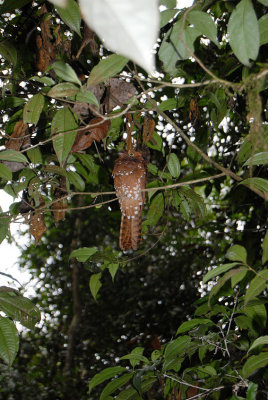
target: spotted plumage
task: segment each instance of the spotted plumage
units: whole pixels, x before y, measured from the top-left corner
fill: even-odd
[[[145,201],[145,192],[142,192],[146,185],[147,168],[147,164],[140,152],[130,150],[120,152],[120,157],[116,160],[113,171],[114,185],[119,202],[122,215],[121,221],[119,245],[122,250],[128,250],[130,249],[137,250],[141,241],[141,234],[142,212]]]

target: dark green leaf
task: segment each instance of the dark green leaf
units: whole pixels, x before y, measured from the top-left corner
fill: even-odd
[[[210,326],[215,324],[209,319],[199,318],[201,319],[193,319],[182,323],[178,329],[176,333],[176,335],[186,332],[191,330],[197,326],[204,324],[208,325]]]
[[[267,231],[262,244],[261,243],[263,253],[262,256],[262,264],[265,264],[268,260],[268,229]]]
[[[140,400],[141,398],[137,392],[136,389],[132,388],[130,388],[121,392],[120,392],[116,399],[119,400]],[[157,378],[156,377],[146,376],[145,375],[144,380],[141,385],[141,392],[143,393],[148,391],[157,380]]]
[[[5,164],[1,163],[0,164],[0,178],[2,178],[7,181],[12,180],[12,172]]]
[[[266,14],[260,18],[258,22],[259,27],[260,39],[260,46],[268,43],[268,14]]]
[[[6,315],[10,317],[14,320],[20,321],[21,324],[30,329],[34,328],[35,324],[40,321],[40,312],[38,309],[30,300],[11,289],[10,291],[4,290],[4,292],[0,286],[0,306],[1,310],[5,312]]]
[[[66,159],[73,145],[77,133],[76,128],[77,130],[78,125],[73,114],[69,108],[65,107],[57,111],[52,121],[51,126],[51,131],[52,135],[60,135],[53,139],[53,146],[58,158],[60,164],[62,165]]]
[[[261,191],[268,193],[268,180],[262,178],[252,177],[254,178],[250,178],[246,179],[239,183],[240,186],[240,184],[255,188]]]
[[[100,384],[106,380],[122,373],[126,371],[126,368],[122,367],[110,367],[103,370],[99,373],[94,376],[90,381],[89,385],[89,389],[88,394],[90,394],[91,390],[96,386]]]
[[[187,16],[188,21],[197,29],[200,33],[208,38],[218,46],[217,33],[217,29],[215,23],[212,18],[212,16],[204,12],[200,11],[191,11]]]
[[[80,262],[84,262],[87,261],[90,257],[98,251],[97,248],[93,247],[87,248],[89,247],[84,247],[76,250],[73,250],[71,254],[70,255],[70,259],[73,258],[78,258],[76,259]]]
[[[69,82],[63,82],[65,83],[60,83],[50,89],[48,93],[48,96],[58,98],[72,96],[76,95],[79,91],[79,88],[73,84]]]
[[[95,95],[88,89],[84,87],[82,87],[79,92],[76,96],[76,101],[79,102],[84,102],[90,104],[96,105],[99,109],[99,104],[97,99]]]
[[[79,7],[77,3],[73,0],[67,0],[67,3],[65,8],[57,7],[57,11],[61,18],[70,29],[74,31],[80,36],[81,36],[80,29],[81,21],[81,17]]]
[[[4,2],[0,7],[0,14],[13,12],[15,9],[19,9],[27,4],[31,2],[31,0],[4,0]]]
[[[113,54],[102,60],[93,68],[90,74],[88,79],[87,84],[88,87],[97,85],[97,84],[105,81],[119,73],[124,67],[127,63],[128,59],[124,57],[119,55]]]
[[[178,178],[180,174],[180,163],[178,158],[176,154],[174,153],[170,153],[167,157],[167,163],[168,169],[173,178]]]
[[[228,25],[228,29],[229,41],[231,46],[234,53],[241,63],[247,66],[250,66],[250,60],[254,60],[258,57],[260,39],[259,34],[258,22],[251,0],[241,0],[232,13]]]
[[[246,249],[242,246],[238,245],[234,245],[229,249],[228,250],[225,257],[232,261],[241,261],[241,262],[246,264],[247,260],[247,254]]]
[[[121,387],[122,387],[131,379],[134,374],[135,373],[127,373],[118,378],[116,378],[112,381],[107,384],[103,390],[100,396],[100,400],[106,400],[108,395],[112,394],[113,393],[118,389]]]
[[[36,94],[25,104],[23,112],[23,120],[26,125],[27,123],[37,125],[38,122],[42,111],[44,106],[44,96],[40,94]]]
[[[219,291],[226,282],[233,276],[240,273],[240,272],[244,271],[244,267],[239,267],[241,268],[233,269],[225,274],[222,278],[221,277],[215,286],[214,285],[211,291],[209,296],[209,300],[219,292]]]
[[[238,265],[240,263],[234,262],[236,263],[232,263],[220,265],[220,266],[213,269],[206,274],[203,279],[203,283],[205,283],[212,279],[213,278],[221,274]]]
[[[111,275],[113,281],[114,279],[114,278],[119,267],[119,263],[112,263],[108,265],[108,269]]]
[[[2,56],[4,58],[15,66],[16,66],[17,62],[17,52],[16,48],[10,41],[6,40],[1,42],[0,43],[0,53]]]
[[[245,295],[245,305],[252,299],[257,296],[264,290],[268,283],[268,269],[263,269],[265,270],[260,271],[256,277],[251,281]]]
[[[244,164],[243,166],[260,165],[267,165],[268,163],[268,152],[260,152],[262,153],[258,153],[249,158]],[[268,23],[268,18],[267,20],[267,25]]]
[[[264,367],[268,364],[268,353],[260,353],[260,354],[256,356],[252,356],[248,359],[244,365],[242,370],[242,374],[243,378],[247,378],[257,370]]]
[[[76,73],[71,66],[66,63],[62,61],[57,61],[52,64],[51,68],[54,69],[55,73],[66,82],[72,82],[77,84],[81,87],[81,83]]]
[[[80,175],[73,171],[68,171],[67,174],[67,178],[69,179],[70,183],[72,183],[78,191],[84,191],[85,187],[85,183],[83,179],[82,179]]]
[[[13,321],[12,321],[8,318],[7,318],[0,316],[0,357],[10,366],[11,366],[15,358],[18,351],[19,343],[19,338],[18,333]]]
[[[91,274],[89,285],[91,293],[95,300],[99,290],[101,288],[102,284],[100,280],[101,278],[101,273],[97,273],[92,275]]]
[[[6,161],[23,162],[21,163],[28,162],[27,158],[21,153],[17,151],[9,149],[8,150],[4,150],[0,152],[0,160]]]
[[[158,221],[161,217],[163,213],[164,209],[164,198],[162,193],[158,193],[153,199],[150,205],[147,215],[147,219],[146,224],[151,226],[155,226]]]
[[[248,351],[249,352],[256,348],[257,347],[263,345],[268,344],[268,336],[262,336],[258,338],[253,342]]]
[[[162,11],[160,14],[160,29],[166,25],[178,12],[178,10],[174,9],[169,9]]]
[[[42,164],[43,160],[42,159],[42,155],[40,150],[37,146],[37,148],[30,149],[27,151],[27,155],[30,160],[33,164]]]
[[[9,226],[11,218],[11,217],[6,216],[5,214],[1,213],[0,216],[0,244],[4,240],[7,235],[9,231]]]
[[[257,393],[258,389],[258,384],[252,383],[254,382],[249,382],[246,398],[246,400],[256,400]]]

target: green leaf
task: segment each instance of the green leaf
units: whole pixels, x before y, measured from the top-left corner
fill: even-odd
[[[174,153],[170,153],[167,157],[167,163],[168,169],[173,178],[178,178],[180,174],[180,163],[178,158],[176,154]]]
[[[72,82],[77,84],[81,87],[81,83],[76,73],[71,66],[66,63],[62,61],[55,61],[51,66],[52,69],[54,69],[55,73],[66,82]]]
[[[245,268],[243,267],[239,267],[241,268],[233,269],[225,274],[222,278],[221,277],[215,286],[214,285],[210,293],[209,297],[209,301],[210,303],[210,299],[217,294],[222,287],[231,277],[236,275],[243,271]]]
[[[241,0],[232,13],[228,24],[228,28],[229,42],[232,49],[234,53],[241,63],[247,66],[250,66],[250,59],[254,60],[258,57],[260,39],[259,34],[258,22],[251,0]]]
[[[249,178],[244,180],[237,185],[241,185],[240,184],[255,188],[261,191],[268,193],[268,180],[262,178],[252,177],[254,178]]]
[[[166,25],[177,13],[178,15],[178,10],[174,9],[169,9],[162,11],[160,14],[160,29]]]
[[[268,7],[268,0],[258,0],[260,3],[267,7]]]
[[[262,244],[261,245],[263,253],[262,256],[262,264],[265,264],[268,260],[268,229],[267,231]]]
[[[160,350],[154,350],[151,354],[151,358],[152,362],[154,362],[161,357],[162,353]]]
[[[89,389],[88,393],[89,395],[92,389],[106,380],[122,373],[126,371],[126,368],[122,367],[110,367],[103,370],[99,373],[94,376],[90,381],[89,385]]]
[[[27,155],[30,160],[33,164],[42,164],[43,160],[42,159],[42,154],[39,148],[38,147],[36,148],[30,149],[27,151]]]
[[[203,198],[192,189],[189,187],[187,187],[186,186],[179,189],[179,195],[184,197],[182,199],[186,197],[187,199],[188,204],[190,204],[192,211],[196,213],[198,216],[205,217],[207,212],[205,203],[204,202]]]
[[[249,382],[246,398],[246,400],[256,400],[257,393],[258,389],[258,384],[252,383],[254,382]]]
[[[12,321],[8,318],[7,318],[0,316],[0,357],[10,366],[11,366],[15,358],[18,351],[19,343],[19,338],[18,333],[13,321]]]
[[[21,162],[25,162],[28,163],[28,161],[26,157],[21,153],[17,151],[10,149],[8,149],[0,152],[0,160],[7,161]]]
[[[77,190],[83,192],[85,188],[85,183],[83,179],[82,179],[80,175],[73,171],[68,171],[67,173],[67,177],[72,184],[74,185]]]
[[[152,139],[148,142],[148,147],[154,150],[161,151],[164,156],[165,152],[162,139],[160,135],[156,132],[154,132],[153,135]]]
[[[96,97],[90,90],[83,86],[83,87],[80,88],[80,90],[76,96],[76,101],[79,102],[84,102],[90,104],[96,105],[99,109],[99,103]]]
[[[258,21],[260,37],[260,46],[268,43],[268,14],[264,14]],[[268,2],[267,0],[267,4],[268,6]]]
[[[115,398],[118,400],[140,400],[141,398],[137,392],[137,390],[131,387],[132,388],[130,388],[119,393],[117,397]],[[146,376],[145,375],[144,380],[141,385],[141,393],[147,392],[157,380],[157,378],[156,377]]]
[[[4,240],[7,235],[9,231],[9,226],[11,219],[12,218],[7,216],[3,213],[1,213],[0,216],[0,244]]]
[[[177,68],[176,64],[178,60],[183,60],[189,58],[194,51],[194,42],[199,35],[200,37],[200,33],[196,28],[187,26],[186,28],[182,29],[183,20],[181,18],[166,34],[164,39],[159,49],[159,59],[163,62],[164,68],[166,72],[173,76],[177,74]],[[187,47],[183,44],[186,43]]]
[[[245,307],[244,305],[244,311],[246,315],[250,317],[253,322],[258,324],[262,329],[265,329],[266,325],[267,318],[267,314],[265,304],[260,303],[260,300],[258,299],[253,298]]]
[[[91,274],[89,285],[91,293],[94,299],[96,300],[96,297],[100,288],[101,288],[102,284],[100,281],[101,275],[101,273],[97,273],[92,275]]]
[[[84,262],[86,261],[93,255],[98,252],[97,248],[93,247],[87,248],[89,247],[85,247],[74,250],[73,250],[69,258],[78,258],[76,259],[80,262]]]
[[[120,358],[120,360],[124,360],[125,359],[130,360],[130,363],[133,368],[138,364],[141,362],[144,362],[145,364],[149,364],[149,361],[147,357],[143,356],[144,347],[137,347],[133,349],[131,353],[124,356]]]
[[[23,111],[23,120],[26,125],[27,123],[37,125],[38,122],[42,111],[44,106],[44,96],[39,93],[35,95],[25,104]]]
[[[113,54],[100,61],[92,70],[87,81],[87,85],[88,87],[97,85],[97,84],[105,81],[119,73],[124,67],[127,63],[128,59],[122,56],[114,54]]]
[[[268,163],[268,152],[260,152],[262,153],[258,153],[249,158],[244,164],[243,166],[254,165],[267,165]],[[267,19],[267,23],[268,25],[268,21]]]
[[[246,268],[244,268],[244,270],[240,272],[241,273],[235,275],[231,277],[231,287],[233,288],[241,281],[242,281],[247,274],[248,273],[248,269]]]
[[[6,40],[0,42],[0,53],[4,59],[5,59],[11,63],[15,66],[16,66],[17,62],[17,52],[16,48],[10,41]]]
[[[208,365],[206,366],[200,366],[196,368],[195,369],[195,370],[200,378],[204,378],[208,375],[215,376],[217,375],[217,371],[212,366]]]
[[[53,146],[57,156],[60,164],[63,165],[74,143],[77,132],[76,130],[78,126],[73,113],[71,112],[69,108],[65,107],[57,111],[53,118],[51,125],[51,131],[52,135],[56,135],[62,133],[61,135],[53,139]]]
[[[200,318],[198,319],[193,319],[182,323],[178,329],[176,333],[176,335],[186,332],[191,330],[197,326],[204,324],[211,326],[215,324],[209,319],[204,318]]]
[[[0,7],[0,14],[13,12],[15,9],[19,9],[29,3],[30,3],[31,0],[4,0],[4,2]]]
[[[258,338],[252,343],[252,344],[249,349],[248,352],[252,351],[252,350],[261,345],[263,345],[268,344],[268,336],[262,336]]]
[[[65,8],[57,7],[56,9],[58,13],[61,18],[70,29],[74,31],[81,37],[80,29],[81,21],[81,17],[79,7],[77,3],[73,0],[68,0]]]
[[[72,96],[76,95],[79,91],[79,88],[73,84],[69,82],[63,82],[65,83],[60,83],[51,88],[48,93],[48,96],[52,97],[57,98]]]
[[[169,9],[171,8],[175,8],[177,4],[177,1],[175,0],[160,0],[160,4],[165,6],[165,7]]]
[[[247,262],[247,254],[246,250],[243,246],[237,245],[235,245],[228,249],[228,250],[225,257],[232,261],[241,261],[241,262],[246,264]]]
[[[268,364],[268,354],[267,352],[265,353],[260,353],[260,354],[256,356],[252,356],[248,359],[244,365],[242,370],[242,374],[243,378],[247,378],[257,370],[264,367]]]
[[[146,225],[155,226],[158,221],[161,217],[163,213],[164,209],[164,198],[162,193],[158,193],[153,199],[151,203],[147,214],[147,218]]]
[[[163,111],[171,110],[179,108],[184,107],[185,103],[185,101],[184,97],[181,96],[181,97],[167,99],[160,103],[159,108],[162,112]],[[146,104],[148,104],[147,102]]]
[[[119,263],[112,263],[108,265],[108,269],[111,275],[113,282],[114,280],[114,278],[119,267]]]
[[[7,181],[12,180],[12,172],[5,164],[1,163],[0,164],[0,178],[2,178]]]
[[[134,373],[127,373],[118,378],[116,378],[112,381],[107,384],[101,393],[100,398],[99,400],[106,400],[109,395],[115,392],[118,388],[122,387],[133,377]]]
[[[182,358],[185,352],[185,349],[189,347],[191,340],[190,336],[186,335],[178,338],[174,340],[167,345],[165,349],[164,358],[163,371],[171,370],[172,369],[178,372],[181,366],[181,364]]]
[[[16,291],[12,289],[6,290],[10,288],[0,287],[0,306],[1,310],[5,312],[6,315],[10,317],[14,320],[20,321],[21,324],[30,329],[34,328],[35,324],[39,322],[41,317],[40,312],[36,306],[27,298],[21,295]]]
[[[230,263],[221,265],[213,269],[206,274],[203,279],[203,283],[205,283],[207,282],[213,278],[227,271],[235,266],[236,266],[240,263],[234,262],[236,263]]]
[[[197,29],[200,33],[208,38],[218,46],[219,46],[217,38],[217,29],[214,21],[213,20],[212,16],[204,12],[200,11],[191,11],[187,16],[188,21]]]
[[[42,83],[48,86],[51,86],[55,85],[55,81],[52,78],[44,76],[41,77],[37,76],[33,76],[33,77],[29,79],[31,80]]]
[[[263,269],[265,270],[260,271],[256,277],[251,281],[245,295],[245,305],[252,299],[257,296],[264,290],[267,285],[268,281],[268,269]]]

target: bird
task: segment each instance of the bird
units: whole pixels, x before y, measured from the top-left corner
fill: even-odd
[[[145,192],[142,190],[146,188],[147,168],[147,163],[142,156],[141,152],[133,150],[124,150],[119,153],[119,157],[115,162],[113,172],[114,185],[117,197],[119,201],[121,212],[121,221],[119,243],[119,247],[124,251],[131,250],[129,249],[137,250],[140,244],[141,239],[142,212],[145,202]]]

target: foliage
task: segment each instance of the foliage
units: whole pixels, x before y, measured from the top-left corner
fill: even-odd
[[[0,322],[0,356],[9,366],[14,362],[13,372],[2,370],[3,382],[12,376],[19,399],[42,398],[78,398],[126,399],[154,398],[183,399],[204,395],[217,399],[255,399],[266,394],[267,364],[266,308],[268,244],[267,227],[267,125],[263,121],[267,113],[267,5],[265,1],[242,0],[237,2],[201,1],[181,10],[173,0],[162,0],[159,14],[156,2],[124,1],[125,9],[120,2],[78,1],[68,0],[66,6],[60,1],[6,1],[0,6],[2,38],[0,44],[2,97],[0,103],[1,117],[0,186],[15,199],[8,212],[1,213],[0,241],[9,236],[9,223],[26,221],[35,240],[23,254],[22,260],[38,283],[35,300],[48,319],[23,337],[19,357],[14,361],[18,348],[18,334],[12,319],[31,329],[39,319],[39,311],[31,302],[12,289],[0,291],[1,310],[5,313]],[[142,248],[134,254],[120,252],[117,245],[120,214],[113,190],[112,171],[117,152],[132,144],[139,148],[148,162],[147,202],[144,212]],[[158,73],[152,77],[153,61],[149,54],[157,35],[160,20],[160,29],[155,60]],[[11,384],[1,388],[3,395],[13,396]],[[79,5],[88,26],[81,20]],[[115,355],[126,354],[120,360],[121,367]]]

